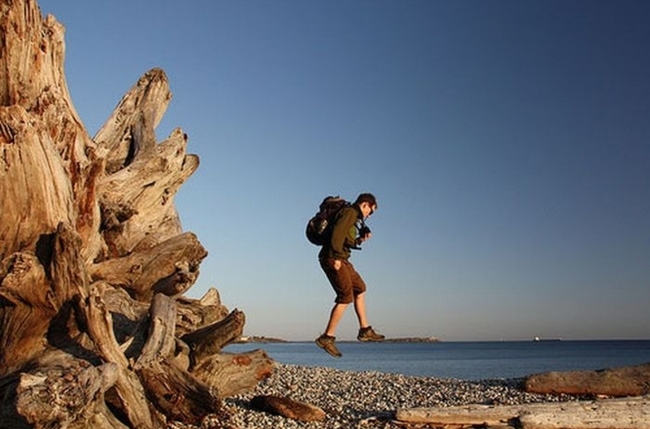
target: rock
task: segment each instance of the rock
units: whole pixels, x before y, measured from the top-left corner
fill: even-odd
[[[310,404],[293,400],[286,397],[271,395],[259,395],[251,398],[251,406],[258,410],[278,415],[302,422],[317,421],[323,421],[327,414],[320,408]]]

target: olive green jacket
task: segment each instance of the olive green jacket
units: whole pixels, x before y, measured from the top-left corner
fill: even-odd
[[[351,254],[351,248],[356,246],[357,233],[357,229],[356,225],[358,220],[362,218],[363,214],[357,204],[343,208],[337,215],[331,233],[319,253],[319,259],[334,259],[347,260]]]

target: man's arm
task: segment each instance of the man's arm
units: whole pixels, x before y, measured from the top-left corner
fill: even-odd
[[[346,239],[350,232],[351,228],[353,228],[357,220],[357,214],[355,210],[351,209],[345,209],[340,213],[340,217],[336,221],[333,227],[331,237],[331,246],[334,259],[342,259],[346,257],[347,253],[345,247]]]

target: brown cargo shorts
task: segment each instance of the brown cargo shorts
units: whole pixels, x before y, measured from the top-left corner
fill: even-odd
[[[335,259],[320,259],[319,261],[321,266],[336,294],[335,303],[348,304],[354,302],[354,297],[366,291],[366,284],[354,267],[348,260],[341,260],[341,267],[338,271],[333,268]]]

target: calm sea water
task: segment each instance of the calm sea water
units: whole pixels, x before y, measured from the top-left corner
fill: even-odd
[[[235,344],[227,347],[224,351],[239,352],[256,349],[263,349],[277,362],[307,366],[324,366],[343,370],[364,371],[376,371],[409,375],[472,380],[504,378],[515,378],[546,371],[591,370],[639,364],[650,362],[650,340],[631,340],[627,341],[534,341],[407,343],[375,343],[341,342],[338,346],[344,356],[339,359],[332,358],[311,342]]]

